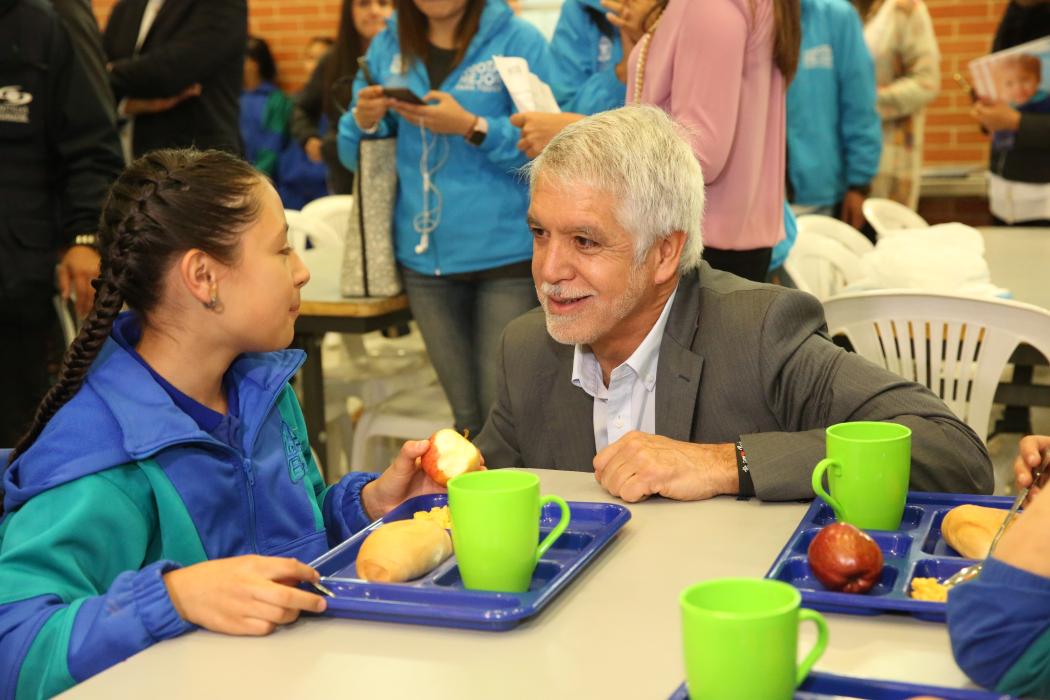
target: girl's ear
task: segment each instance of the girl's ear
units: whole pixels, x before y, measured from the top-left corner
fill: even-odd
[[[192,249],[183,254],[179,261],[178,268],[179,278],[184,288],[198,301],[205,306],[212,304],[217,290],[217,282],[220,276],[219,265],[215,259],[199,249]]]

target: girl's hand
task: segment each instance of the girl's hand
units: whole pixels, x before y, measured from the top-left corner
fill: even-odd
[[[354,114],[358,125],[361,129],[368,130],[373,129],[385,115],[393,100],[384,96],[382,85],[364,87],[358,94]]]
[[[211,631],[236,635],[265,635],[271,633],[277,626],[295,621],[302,610],[319,613],[326,609],[326,600],[322,597],[293,587],[296,583],[304,581],[318,582],[321,576],[313,569],[295,559],[246,555],[231,558],[211,560],[169,572],[162,577],[176,611],[184,619]]]
[[[444,493],[445,489],[432,480],[420,466],[419,459],[429,448],[429,440],[407,441],[402,447],[399,454],[381,476],[364,487],[361,494],[362,503],[370,518],[377,519],[407,499],[415,496],[434,493]]]
[[[395,100],[392,105],[393,109],[411,123],[417,126],[421,124],[427,129],[435,133],[465,136],[475,123],[476,116],[464,109],[450,94],[439,91],[429,91],[422,99],[426,102],[435,101],[437,104],[415,105]]]

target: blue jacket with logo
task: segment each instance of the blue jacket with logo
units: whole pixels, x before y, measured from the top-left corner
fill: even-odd
[[[875,106],[876,90],[873,62],[865,43],[861,21],[849,0],[801,0],[802,39],[798,71],[787,92],[788,176],[794,191],[794,203],[824,206],[840,202],[849,186],[866,186],[876,173],[881,155],[882,141],[881,122]]]
[[[626,86],[616,77],[615,68],[622,58],[622,46],[619,30],[608,21],[599,0],[565,0],[551,41],[550,50],[555,69],[554,90],[560,105],[564,111],[588,115],[624,106],[626,98]]]
[[[532,255],[532,239],[526,221],[528,190],[518,171],[528,160],[517,147],[521,132],[508,121],[515,108],[492,60],[493,56],[516,56],[526,59],[532,72],[545,82],[552,82],[547,42],[534,26],[515,17],[504,0],[486,0],[478,30],[461,61],[437,89],[451,94],[464,109],[486,118],[489,132],[480,147],[469,144],[459,135],[439,135],[422,130],[390,110],[374,135],[363,135],[350,111],[340,119],[338,145],[340,160],[348,169],[356,171],[358,144],[362,138],[397,137],[398,193],[394,220],[396,260],[416,272],[428,275],[454,274],[489,269],[527,260]],[[406,87],[421,97],[430,90],[430,81],[423,62],[403,60],[398,44],[396,16],[372,42],[365,57],[375,82],[388,87]],[[425,215],[421,161],[426,139],[430,180],[437,192],[429,195],[431,214],[438,219],[425,253],[414,252],[421,238],[414,224]],[[360,71],[354,83],[354,98],[366,83]]]
[[[307,563],[368,523],[359,492],[376,475],[355,473],[326,489],[310,452],[301,411],[288,382],[305,359],[301,350],[241,355],[229,369],[226,378],[237,385],[238,418],[228,444],[202,431],[136,359],[111,337],[96,359],[81,389],[52,419],[36,442],[8,468],[4,477],[4,517],[0,524],[0,698],[49,697],[156,643],[194,628],[177,614],[162,578],[171,569],[211,559],[250,554],[294,557]],[[112,330],[132,346],[139,332],[137,318],[125,313]]]

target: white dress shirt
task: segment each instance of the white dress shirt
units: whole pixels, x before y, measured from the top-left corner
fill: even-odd
[[[148,0],[140,24],[133,55],[138,54],[165,0]],[[133,159],[133,152],[132,148],[134,125],[134,115],[127,115],[127,120],[120,132],[122,148],[126,162],[130,163]],[[126,98],[123,98],[118,106],[118,114],[125,115]]]
[[[626,361],[611,372],[609,386],[605,385],[601,368],[589,345],[575,345],[571,382],[593,398],[593,426],[596,450],[600,451],[632,430],[655,434],[655,390],[660,348],[663,334],[676,293],[677,287],[667,300],[659,318],[645,338]]]

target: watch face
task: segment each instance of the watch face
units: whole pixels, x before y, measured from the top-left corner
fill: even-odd
[[[481,145],[484,141],[486,136],[486,132],[476,130],[472,131],[468,138],[468,142],[476,146]]]

